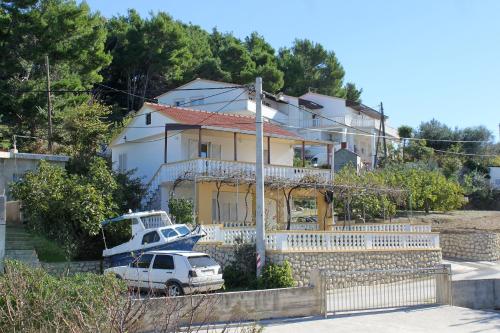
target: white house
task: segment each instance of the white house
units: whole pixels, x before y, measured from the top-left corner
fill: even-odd
[[[251,224],[254,220],[254,194],[256,145],[255,140],[255,117],[245,115],[209,112],[155,104],[145,103],[131,122],[111,143],[113,167],[119,171],[135,170],[137,176],[141,177],[147,188],[147,194],[143,201],[144,208],[168,210],[168,203],[172,197],[179,197],[191,200],[195,204],[194,210],[201,224],[209,224],[217,222]],[[269,183],[282,182],[284,187],[300,181],[304,176],[312,176],[325,181],[331,179],[332,175],[330,169],[305,168],[294,165],[294,151],[296,146],[317,145],[327,146],[327,142],[305,140],[293,132],[286,130],[275,124],[266,121],[263,126],[265,139],[264,144],[265,176]],[[266,218],[270,224],[277,226],[284,223],[286,217],[282,191],[276,189],[271,190],[266,187]],[[324,209],[323,196],[313,191],[295,191],[302,196],[320,201],[317,205],[318,210]],[[331,215],[321,213],[322,220],[314,223],[324,228],[332,221]],[[302,154],[302,167],[306,156]]]
[[[331,141],[336,150],[340,149],[343,141],[345,147],[359,155],[363,163],[370,167],[374,162],[377,138],[381,134],[380,127],[382,116],[379,112],[360,103],[353,103],[340,98],[310,92],[298,97],[281,94],[274,95],[266,93],[263,100],[263,116],[287,129],[296,133],[307,140]],[[215,112],[220,111],[248,115],[255,115],[255,97],[252,92],[234,84],[201,79],[197,79],[178,88],[163,94],[157,97],[160,104],[170,105]],[[321,160],[321,164],[326,164],[329,153],[320,148],[307,146],[306,151],[307,157]],[[398,138],[397,130],[387,125],[387,115],[385,121],[385,134],[390,137]]]
[[[495,189],[499,189],[500,191],[500,167],[494,166],[490,167],[489,166],[489,171],[490,181],[491,187]]]

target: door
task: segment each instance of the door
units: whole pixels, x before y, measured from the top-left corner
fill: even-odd
[[[149,280],[150,280],[153,288],[158,289],[164,289],[167,281],[173,277],[174,273],[174,259],[172,255],[156,255],[154,259],[153,265],[150,272],[150,276]]]
[[[153,254],[142,254],[137,260],[130,264],[129,272],[130,274],[125,278],[130,281],[130,285],[137,287],[143,288],[147,288],[149,285],[149,271],[151,262],[153,258]]]

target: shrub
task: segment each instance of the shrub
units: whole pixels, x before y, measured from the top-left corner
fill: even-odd
[[[122,295],[126,288],[123,282],[110,275],[80,274],[69,277],[56,278],[50,275],[40,268],[32,268],[18,262],[6,260],[5,265],[5,274],[0,276],[0,326],[4,332],[67,332],[100,331],[111,326],[111,312],[123,305]]]
[[[259,288],[265,289],[280,288],[284,288],[293,287],[295,284],[292,274],[292,269],[290,264],[287,260],[282,265],[276,264],[267,264],[264,268],[261,276],[258,280],[258,284]]]
[[[187,199],[179,198],[170,198],[168,203],[169,211],[171,215],[174,219],[175,223],[184,224],[191,224],[194,222],[193,209],[194,206],[192,201]]]
[[[253,289],[257,286],[256,275],[256,259],[255,244],[245,244],[240,241],[237,241],[235,247],[234,260],[224,268],[223,274],[226,288],[231,289]]]

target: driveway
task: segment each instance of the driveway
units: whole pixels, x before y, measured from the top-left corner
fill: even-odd
[[[500,279],[500,261],[496,261],[492,262],[488,261],[471,261],[449,260],[443,260],[443,264],[451,264],[452,276],[452,280],[465,280],[488,279]]]
[[[451,332],[455,333],[468,332],[500,332],[500,313],[493,311],[484,311],[448,306],[437,306],[408,309],[387,310],[375,312],[355,313],[333,316],[326,319],[317,318],[265,321],[260,324],[264,326],[264,333],[329,333],[333,332],[366,333],[395,333],[403,332],[407,333],[426,332]]]

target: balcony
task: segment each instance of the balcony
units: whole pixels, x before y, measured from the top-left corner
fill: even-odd
[[[151,180],[147,185],[147,193],[143,200],[143,204],[149,200],[161,184],[171,182],[183,177],[193,179],[205,177],[221,177],[228,176],[232,177],[236,176],[242,179],[255,179],[255,163],[234,161],[218,160],[203,158],[188,160],[162,164]],[[299,181],[305,176],[315,176],[321,180],[327,181],[332,179],[331,170],[327,169],[306,168],[298,167],[275,165],[268,164],[264,166],[264,177],[285,179],[291,181]]]
[[[203,158],[163,164],[159,170],[161,182],[172,182],[181,177],[187,175],[195,176],[218,177],[224,176],[237,175],[243,178],[255,178],[255,163],[232,161],[218,160]],[[293,181],[297,181],[308,175],[313,175],[326,180],[331,179],[331,171],[328,169],[304,168],[298,167],[271,165],[264,165],[264,176],[267,177],[287,179]]]
[[[378,130],[380,127],[380,120],[376,119],[352,117],[347,115],[345,116],[329,117],[329,119],[321,118],[301,120],[301,126],[308,128],[336,129],[344,127],[343,125],[367,130],[371,130],[373,129]],[[387,125],[387,122],[385,126],[386,135],[398,138],[398,133],[396,129]]]

